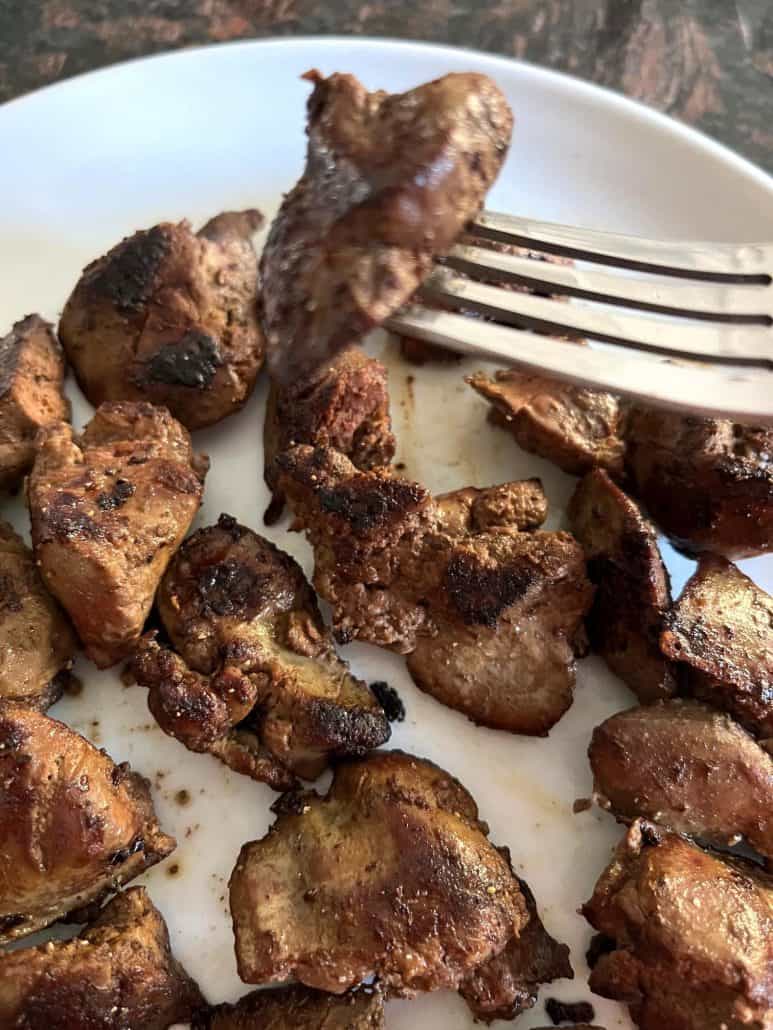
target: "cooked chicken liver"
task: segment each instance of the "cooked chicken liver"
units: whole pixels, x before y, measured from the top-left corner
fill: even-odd
[[[660,646],[668,657],[684,664],[688,685],[694,693],[712,705],[728,711],[756,736],[763,738],[773,737],[773,599],[735,566],[719,557],[707,555],[701,558],[697,570],[687,583],[680,598],[666,618]]]
[[[386,370],[382,363],[368,356],[359,347],[350,347],[337,355],[315,376],[286,387],[272,381],[266,407],[264,430],[264,474],[273,498],[265,517],[266,524],[274,523],[281,514],[284,502],[278,483],[277,456],[289,447],[298,444],[329,446],[348,456],[355,466],[365,470],[389,465],[394,455],[395,441],[391,428]]]
[[[38,453],[28,484],[34,554],[46,585],[69,614],[90,658],[100,667],[107,667],[128,656],[140,635],[161,576],[199,508],[207,463],[192,451],[189,434],[165,409],[142,403],[102,404],[80,437],[75,437],[70,426],[60,422],[41,431]]]
[[[539,523],[547,510],[540,486],[532,480],[478,490],[467,489],[434,499],[418,484],[396,478],[386,470],[361,473],[343,456],[325,448],[295,447],[280,457],[281,484],[295,513],[298,525],[307,530],[315,552],[314,584],[332,606],[334,631],[340,641],[359,639],[409,655],[409,670],[419,686],[479,723],[516,732],[545,734],[571,704],[575,673],[575,653],[582,641],[582,620],[593,598],[581,548],[568,533],[524,532]]]
[[[773,550],[773,430],[744,426],[725,420],[699,419],[653,409],[633,408],[627,422],[626,464],[632,483],[632,488],[664,531],[677,545],[690,552],[707,551],[737,559]]]
[[[404,303],[431,270],[433,257],[447,250],[478,211],[504,160],[512,132],[512,115],[503,94],[487,76],[470,73],[449,75],[402,94],[370,93],[351,75],[335,74],[326,78],[315,71],[306,76],[314,85],[308,104],[308,145],[306,169],[294,189],[287,195],[271,228],[261,263],[263,282],[263,319],[270,372],[286,386],[328,362],[339,351],[355,343]]]
[[[240,976],[248,983],[277,983],[290,977],[318,989],[340,994],[373,975],[391,992],[411,997],[415,992],[457,987],[473,970],[503,950],[528,922],[526,903],[506,858],[489,842],[472,798],[458,782],[433,764],[399,752],[377,752],[365,758],[343,763],[336,768],[332,785],[324,798],[313,792],[284,796],[277,806],[280,813],[270,832],[261,840],[244,845],[231,878],[230,895]]]
[[[93,903],[170,854],[176,842],[159,829],[147,781],[124,765],[115,765],[110,757],[65,725],[25,706],[0,702],[0,867],[0,944],[24,936]]]
[[[679,685],[676,665],[662,654],[659,639],[671,601],[670,580],[660,554],[655,529],[643,516],[637,505],[611,479],[606,471],[597,469],[586,474],[577,487],[569,503],[568,513],[571,529],[583,547],[588,561],[589,578],[597,585],[594,603],[586,623],[592,648],[602,655],[609,666],[643,702],[674,695]]]
[[[0,700],[10,700],[44,709],[57,700],[61,693],[63,676],[58,675],[70,667],[77,648],[76,637],[60,607],[47,591],[35,564],[32,553],[8,524],[0,521]]]
[[[333,995],[297,985],[254,991],[240,999],[238,1003],[219,1005],[197,1013],[192,1020],[192,1030],[384,1030],[384,1007],[383,996],[378,988],[362,988],[343,995]]]
[[[717,845],[734,845],[742,839],[773,863],[773,758],[744,730],[727,716],[697,701],[673,699],[617,713],[594,730],[589,752],[598,801],[625,821],[641,815],[666,827]]]
[[[773,937],[773,879],[746,862],[726,860],[701,850],[680,837],[639,820],[631,828],[582,911],[593,927],[611,939],[611,949],[597,960],[590,977],[591,991],[627,1003],[640,1030],[769,1030],[773,1005],[771,941]]]
[[[295,774],[314,780],[334,756],[360,754],[385,742],[391,733],[386,715],[367,685],[354,677],[336,653],[313,592],[297,563],[287,554],[225,514],[217,524],[198,531],[184,543],[163,578],[157,600],[162,621],[177,654],[149,639],[142,642],[132,665],[137,682],[150,688],[149,705],[163,729],[196,751],[211,751],[229,764],[280,789],[288,789]],[[245,768],[243,749],[253,737],[250,752],[262,758],[253,768]]]
[[[0,1025],[31,1030],[167,1030],[172,1024],[186,1022],[204,1002],[198,987],[172,955],[166,923],[142,887],[132,887],[109,902],[94,921],[71,941],[56,940],[33,948],[0,954]]]
[[[37,315],[30,315],[15,324],[10,333],[0,340],[0,490],[13,491],[20,486],[34,459],[36,433],[44,425],[70,418],[70,404],[62,393],[65,370],[64,356],[50,324]]]
[[[250,237],[263,221],[258,211],[222,212],[194,235],[188,222],[161,223],[126,238],[87,267],[64,308],[58,332],[84,393],[95,406],[110,401],[146,401],[165,406],[190,430],[210,425],[240,409],[250,395],[263,360],[264,342],[257,316],[257,259]]]
[[[479,372],[467,381],[492,404],[489,418],[512,433],[521,447],[553,462],[565,471],[579,476],[596,467],[605,469],[615,480],[627,479],[627,487],[677,546],[689,552],[713,552],[735,559],[773,551],[773,430],[743,425],[724,420],[700,419],[658,409],[625,406],[612,394],[574,387],[546,377],[510,370],[498,372],[493,379]]]
[[[623,471],[624,441],[622,436],[623,416],[618,399],[611,394],[579,388],[555,379],[510,369],[497,372],[493,378],[481,373],[470,376],[466,381],[492,405],[489,414],[490,420],[512,434],[520,447],[552,462],[569,474],[582,475],[595,467],[604,468],[615,478],[620,478]]]

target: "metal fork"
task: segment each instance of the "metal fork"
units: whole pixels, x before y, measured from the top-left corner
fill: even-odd
[[[654,406],[761,425],[773,423],[773,244],[674,243],[569,227],[484,211],[467,230],[481,245],[457,245],[439,263],[417,296],[418,301],[387,321],[389,330],[461,351],[564,379],[581,386],[607,390]],[[643,274],[635,276],[566,264],[554,264],[496,251],[485,243],[495,241]],[[617,346],[578,346],[547,336],[545,332],[589,339]],[[550,295],[543,296],[501,288],[513,282]],[[560,303],[554,295],[581,299],[581,303]]]

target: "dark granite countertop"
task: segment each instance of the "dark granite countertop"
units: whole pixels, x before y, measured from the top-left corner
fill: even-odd
[[[74,74],[124,59],[175,48],[227,40],[284,35],[346,33],[419,39],[461,45],[527,59],[612,87],[702,129],[773,172],[773,3],[769,0],[422,0],[258,0],[0,0],[0,102]]]

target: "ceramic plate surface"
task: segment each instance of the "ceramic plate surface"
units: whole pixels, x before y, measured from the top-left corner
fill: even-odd
[[[134,229],[187,216],[196,225],[222,209],[257,206],[270,216],[303,167],[306,69],[351,71],[372,88],[400,91],[450,71],[477,70],[491,75],[505,91],[517,118],[513,147],[488,206],[536,217],[663,237],[744,240],[773,239],[773,180],[708,139],[613,94],[535,67],[468,51],[362,39],[301,39],[229,45],[138,61],[66,82],[0,108],[0,331],[31,310],[55,321],[83,266]],[[585,750],[593,727],[608,715],[633,703],[633,698],[595,656],[581,662],[575,703],[547,739],[529,739],[477,727],[413,687],[401,658],[359,644],[342,650],[357,674],[368,680],[386,679],[400,690],[408,718],[394,729],[392,744],[434,760],[460,778],[475,796],[495,842],[510,846],[519,873],[532,885],[549,931],[571,945],[576,978],[543,990],[542,998],[589,999],[584,953],[590,933],[576,909],[587,898],[621,831],[610,817],[596,810],[573,815],[572,802],[592,790]],[[63,699],[51,712],[150,778],[162,823],[180,842],[174,855],[144,878],[169,923],[174,949],[212,1001],[233,1000],[246,990],[236,975],[226,884],[241,844],[264,834],[275,794],[205,756],[194,755],[158,730],[146,707],[146,691],[122,686],[116,669],[100,674],[82,658],[75,669],[86,684],[80,697]],[[486,423],[486,406],[462,381],[478,363],[416,368],[401,363],[394,342],[377,333],[369,346],[388,364],[394,422],[405,472],[436,491],[541,475],[551,503],[550,529],[558,526],[575,480],[517,449],[511,438]],[[264,378],[244,411],[194,439],[213,459],[198,525],[207,525],[224,510],[260,532],[268,496],[262,480],[262,425],[266,386]],[[439,994],[387,1005],[388,1030],[461,1030],[474,1024],[457,995]],[[266,534],[310,568],[310,551],[303,538],[280,525]],[[632,1026],[621,1006],[593,998],[597,1022],[610,1029]],[[769,590],[773,588],[773,557],[743,563],[747,571]],[[27,533],[27,515],[19,499],[3,502],[1,514]],[[692,564],[665,548],[677,592]],[[548,1023],[541,1001],[517,1023],[520,1030]],[[70,382],[76,426],[89,419],[90,409]]]

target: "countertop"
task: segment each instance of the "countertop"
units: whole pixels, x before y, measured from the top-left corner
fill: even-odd
[[[213,42],[271,36],[348,33],[443,42],[514,56],[564,71],[618,90],[695,126],[773,172],[773,4],[768,0],[425,0],[420,4],[413,0],[265,0],[0,0],[0,103],[38,87],[107,64],[155,52]]]

